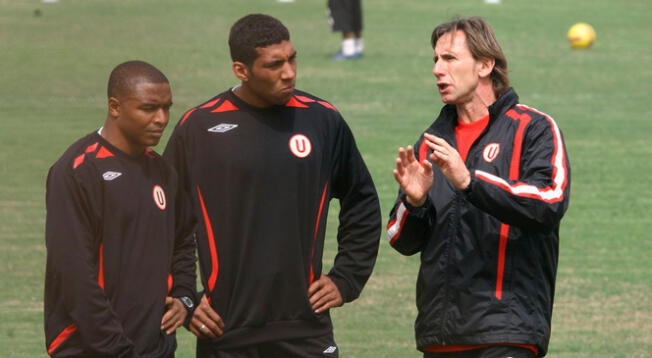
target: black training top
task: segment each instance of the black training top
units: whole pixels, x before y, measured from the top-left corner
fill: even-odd
[[[177,174],[158,154],[150,150],[138,156],[130,156],[117,149],[95,132],[74,143],[53,166],[48,174],[46,231],[47,261],[45,288],[45,330],[48,353],[54,357],[91,356],[131,357],[167,357],[176,347],[174,336],[167,336],[160,328],[167,295],[178,297],[195,295],[195,246],[192,234],[191,211],[177,195]]]
[[[212,305],[225,321],[225,334],[216,341],[221,348],[235,347],[275,340],[317,336],[328,333],[332,328],[328,313],[314,314],[307,296],[308,286],[322,274],[322,257],[329,202],[331,198],[339,198],[341,206],[338,235],[338,252],[329,275],[338,287],[346,303],[357,298],[371,273],[377,254],[380,231],[380,209],[374,185],[349,128],[335,108],[323,100],[298,91],[286,105],[258,108],[247,105],[229,90],[192,109],[181,118],[163,155],[178,169],[181,187],[192,196],[196,215],[200,216],[197,238],[203,283]]]

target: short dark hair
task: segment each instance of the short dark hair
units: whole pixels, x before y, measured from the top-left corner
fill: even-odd
[[[113,69],[109,77],[107,89],[107,97],[115,97],[129,93],[133,88],[136,83],[144,82],[153,83],[169,83],[169,81],[165,75],[158,69],[154,66],[146,62],[136,60],[124,62],[118,65]]]
[[[233,24],[231,28],[228,41],[232,60],[241,62],[250,67],[258,56],[256,48],[268,46],[290,40],[290,35],[288,29],[277,19],[271,16],[263,14],[250,14],[243,17]]]
[[[476,60],[487,59],[493,59],[495,62],[494,68],[491,74],[493,91],[496,97],[500,97],[509,87],[509,82],[506,58],[496,38],[493,30],[490,24],[484,19],[480,17],[474,16],[475,17],[457,18],[452,21],[438,25],[434,30],[431,36],[431,44],[434,49],[439,38],[445,34],[458,32],[458,30],[463,31],[466,35],[466,41],[472,55]]]

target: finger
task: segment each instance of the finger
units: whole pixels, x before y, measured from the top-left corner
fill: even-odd
[[[438,149],[439,148],[440,150],[444,148],[445,147],[441,146],[438,142],[432,140],[426,139],[425,142],[428,147],[433,150],[433,151]]]
[[[219,329],[219,334],[221,335],[224,327],[224,323],[220,315],[209,306],[203,312],[207,314],[209,320],[214,323]]]
[[[401,174],[400,176],[398,169],[394,169],[393,171],[393,175],[397,183],[398,183],[402,188],[403,186],[401,178]]]
[[[441,146],[448,150],[453,149],[451,145],[444,139],[440,137],[434,136],[435,140],[435,144],[436,143]]]
[[[321,313],[328,310],[333,307],[336,306],[337,301],[335,297],[330,297],[320,303],[319,307],[314,311],[317,313]]]
[[[332,301],[333,301],[335,295],[331,293],[327,293],[319,298],[313,305],[313,310],[317,313],[319,313],[325,310],[329,307],[328,304]]]
[[[204,315],[203,321],[209,320],[215,322],[222,331],[224,327],[224,322],[218,313],[211,307],[206,295],[203,295],[200,304],[197,308],[196,312],[200,310],[200,314]]]
[[[209,336],[214,337],[218,337],[222,335],[223,333],[223,328],[222,328],[218,325],[216,321],[215,321],[210,320],[205,323],[206,328],[208,329],[202,329],[203,332]]]
[[[191,332],[196,336],[203,339],[208,338],[195,324],[191,324],[189,327]]]
[[[182,325],[182,321],[181,321],[179,316],[178,315],[172,324],[166,331],[167,334],[169,335],[175,332],[177,328],[178,328]]]
[[[321,301],[325,295],[326,296],[329,292],[325,289],[322,289],[314,293],[309,297],[309,301],[314,310],[318,305],[316,304]]]
[[[443,143],[441,142],[446,142],[444,139],[435,135],[427,133],[425,133],[424,136],[427,140],[441,145]]]
[[[192,327],[194,332],[196,332],[196,335],[201,338],[217,338],[217,335],[211,330],[209,325],[205,324],[199,319],[195,319],[193,318],[191,327]]]
[[[405,149],[402,147],[399,148],[398,158],[399,158],[402,165],[405,166],[406,166],[408,162],[407,159],[407,155]]]
[[[397,156],[395,163],[396,161],[396,167],[394,170],[399,176],[403,176],[404,172],[405,172],[405,168],[400,158],[398,157]]]
[[[201,332],[209,336],[214,337],[218,336],[222,334],[224,325],[222,320],[220,316],[212,310],[212,308],[204,306],[199,306],[195,312],[195,315],[198,320],[197,325]],[[202,325],[206,326],[202,329],[201,327]]]
[[[171,321],[174,317],[174,314],[172,310],[168,310],[163,316],[161,324],[161,328],[164,330],[165,330],[170,326],[171,322]]]
[[[444,165],[446,164],[446,160],[438,153],[435,153],[433,152],[430,157],[431,161],[440,168]]]
[[[416,161],[416,160],[413,147],[408,145],[406,153],[408,164],[411,164]]]
[[[424,160],[423,163],[423,167],[422,167],[425,174],[429,176],[432,175],[432,165],[430,161],[426,160]]]
[[[320,278],[315,281],[309,286],[308,291],[308,295],[309,297],[313,295],[316,292],[320,290],[323,286],[323,281],[320,276]]]
[[[165,305],[168,306],[174,303],[174,298],[169,296],[166,296],[165,301]]]

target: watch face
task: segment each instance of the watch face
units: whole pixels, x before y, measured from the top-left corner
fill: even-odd
[[[192,300],[188,297],[183,296],[185,297],[180,297],[181,302],[188,308],[192,308],[194,305]]]

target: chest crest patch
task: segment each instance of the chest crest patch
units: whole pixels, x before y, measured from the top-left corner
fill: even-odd
[[[152,193],[154,202],[159,209],[161,210],[165,210],[166,206],[166,198],[165,193],[162,187],[158,185],[154,185]]]
[[[491,163],[498,155],[500,151],[500,144],[498,143],[491,143],[487,145],[486,145],[483,151],[483,158],[486,162]]]
[[[304,158],[311,154],[312,147],[311,142],[308,137],[302,134],[296,134],[290,138],[289,143],[289,147],[291,151],[296,157],[300,158]]]

